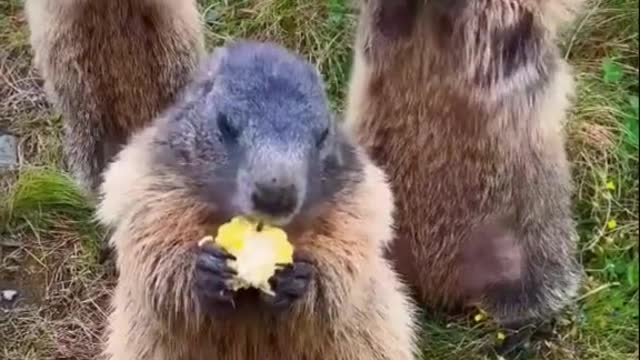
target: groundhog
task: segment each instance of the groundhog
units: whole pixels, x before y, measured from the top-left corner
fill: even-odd
[[[204,50],[204,41],[195,0],[26,0],[25,10],[31,33],[31,43],[34,53],[34,64],[45,80],[45,90],[51,103],[62,113],[64,125],[64,149],[66,160],[79,185],[92,196],[96,195],[104,167],[127,141],[131,134],[150,122],[162,110],[173,102],[176,95],[188,81]]]
[[[414,360],[416,353],[415,307],[383,252],[392,235],[393,196],[384,175],[340,129],[332,118],[319,72],[310,64],[278,45],[239,40],[215,51],[174,106],[167,110],[147,129],[136,135],[106,170],[98,216],[104,224],[115,229],[111,242],[116,249],[119,278],[114,297],[106,353],[107,359],[200,360]],[[198,247],[198,241],[234,216],[259,217],[284,228],[295,248],[293,265],[277,272],[270,280],[275,297],[254,291],[230,291],[227,282],[234,273],[225,262],[231,255],[214,246]]]
[[[572,187],[562,126],[573,98],[574,86],[570,69],[554,43],[561,26],[569,23],[582,0],[478,0],[470,1],[362,0],[346,114],[347,128],[373,159],[389,176],[398,209],[394,221],[397,235],[388,254],[394,261],[397,269],[412,287],[416,296],[428,309],[458,311],[476,307],[486,310],[500,324],[509,327],[548,317],[567,305],[578,290],[582,271],[576,258],[577,240],[571,202]]]

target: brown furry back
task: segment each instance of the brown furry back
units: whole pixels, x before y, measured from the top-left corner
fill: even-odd
[[[316,269],[316,275],[308,293],[286,314],[276,315],[258,311],[251,301],[237,304],[237,310],[228,317],[215,318],[205,315],[193,292],[194,251],[198,240],[218,225],[221,220],[192,196],[180,175],[158,171],[150,160],[156,128],[149,128],[137,136],[107,171],[104,186],[104,199],[98,211],[102,222],[116,228],[112,241],[117,250],[120,275],[113,303],[114,309],[110,319],[106,358],[116,360],[359,360],[413,360],[417,350],[414,311],[402,285],[381,253],[391,237],[392,195],[382,172],[363,158],[365,177],[342,195],[311,229],[291,239],[298,251],[308,254]]]
[[[100,182],[101,173],[105,165],[120,149],[131,134],[145,125],[171,102],[188,80],[204,49],[199,16],[194,0],[27,0],[26,12],[31,32],[31,42],[35,55],[35,64],[45,78],[45,87],[50,99],[63,114],[65,129],[65,152],[69,166],[80,184],[88,190],[95,191]]]
[[[569,67],[562,59],[554,43],[559,26],[568,22],[581,1],[507,0],[403,0],[395,1],[369,0],[362,3],[346,122],[372,156],[389,174],[397,200],[397,236],[392,253],[398,268],[414,287],[420,299],[427,305],[450,308],[477,305],[484,307],[503,322],[516,322],[547,315],[563,307],[577,291],[580,273],[575,257],[577,237],[572,219],[570,171],[565,152],[562,127],[573,92],[573,83]]]

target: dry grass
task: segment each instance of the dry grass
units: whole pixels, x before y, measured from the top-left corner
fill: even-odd
[[[99,350],[102,333],[106,318],[105,313],[113,280],[96,267],[94,259],[88,258],[74,229],[72,222],[59,219],[58,223],[45,234],[26,230],[13,239],[18,246],[5,248],[1,265],[3,272],[0,281],[1,287],[16,288],[21,290],[20,300],[11,306],[0,307],[0,359],[31,359],[35,360],[60,359],[93,359]]]
[[[61,120],[59,116],[51,111],[42,88],[42,81],[31,65],[31,51],[28,41],[28,32],[25,19],[16,0],[0,0],[0,129],[4,129],[19,137],[20,141],[19,161],[21,165],[50,165],[61,166],[60,148],[61,144],[59,135],[61,131]]]
[[[21,302],[10,306],[0,303],[0,359],[94,359],[97,354],[113,277],[96,260],[96,246],[103,234],[92,223],[92,209],[65,175],[61,158],[61,119],[46,103],[39,77],[32,68],[26,26],[18,0],[0,0],[0,129],[7,129],[19,137],[20,171],[0,177],[0,289],[15,288],[23,291]],[[582,246],[581,258],[588,275],[581,297],[549,330],[544,339],[535,343],[517,359],[576,360],[626,360],[638,357],[638,154],[637,141],[638,57],[638,0],[592,0],[585,15],[567,35],[563,45],[568,60],[575,66],[579,89],[579,100],[567,128],[576,186],[575,201]],[[351,44],[355,18],[345,0],[200,0],[210,47],[240,37],[276,41],[302,53],[319,66],[325,78],[335,107],[341,109],[349,73]],[[425,319],[424,352],[429,359],[494,359],[489,350],[495,342],[496,329],[489,324],[477,324],[468,319],[447,319],[431,316]]]

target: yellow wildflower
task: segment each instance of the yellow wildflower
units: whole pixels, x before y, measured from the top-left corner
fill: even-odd
[[[616,188],[616,186],[614,182],[612,181],[610,181],[606,183],[606,188],[611,191],[614,191]]]
[[[618,225],[616,220],[614,218],[607,223],[607,226],[609,230],[613,230],[617,228]]]
[[[479,312],[474,317],[474,321],[479,323],[487,319],[487,314],[484,310],[480,309],[479,308]]]

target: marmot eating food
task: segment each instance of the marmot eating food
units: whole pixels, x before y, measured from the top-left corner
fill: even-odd
[[[120,360],[366,360],[411,360],[417,355],[414,307],[383,254],[391,235],[393,197],[383,173],[345,136],[332,119],[320,75],[314,67],[277,45],[242,41],[217,50],[178,103],[132,140],[106,172],[99,215],[103,223],[116,228],[111,242],[115,245],[120,276],[113,303],[106,354],[109,359]],[[197,247],[197,241],[233,216],[259,216],[285,229],[295,247],[294,263],[271,278],[275,296],[263,296],[250,291],[231,292],[226,281],[234,274],[225,261],[230,255],[215,246]]]

